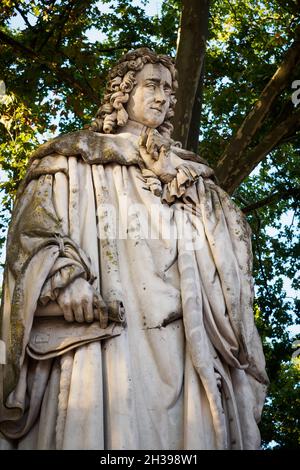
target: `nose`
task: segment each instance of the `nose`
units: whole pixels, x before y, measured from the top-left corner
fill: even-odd
[[[156,89],[155,96],[155,100],[163,105],[166,103],[166,97],[164,89],[161,87],[157,87]]]

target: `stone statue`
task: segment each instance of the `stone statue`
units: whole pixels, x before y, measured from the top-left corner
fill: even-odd
[[[112,70],[103,102],[90,128],[58,137],[44,144],[33,154],[26,177],[18,193],[8,238],[2,312],[1,337],[6,345],[6,363],[3,367],[3,398],[0,411],[2,445],[22,449],[254,449],[260,447],[259,421],[268,381],[261,344],[253,321],[250,231],[242,213],[215,182],[213,170],[198,156],[181,148],[171,137],[175,100],[176,72],[171,59],[144,48],[125,54]]]

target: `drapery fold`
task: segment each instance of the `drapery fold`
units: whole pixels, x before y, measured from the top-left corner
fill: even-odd
[[[8,252],[4,286],[4,302],[2,306],[2,337],[6,343],[8,352],[4,378],[4,401],[0,429],[9,438],[25,436],[31,428],[32,435],[37,432],[35,423],[38,418],[41,424],[48,405],[45,397],[57,390],[57,413],[51,408],[55,430],[49,428],[49,438],[41,446],[57,448],[78,448],[83,435],[73,442],[69,430],[77,419],[81,420],[82,414],[72,413],[79,405],[79,373],[87,360],[91,361],[91,377],[96,373],[98,382],[91,385],[93,392],[88,400],[98,419],[84,420],[83,429],[90,429],[92,434],[86,434],[84,448],[113,448],[117,445],[144,446],[138,431],[139,421],[135,403],[142,403],[142,383],[134,390],[131,380],[145,381],[144,372],[134,372],[143,366],[129,358],[141,333],[145,350],[153,354],[153,364],[160,364],[148,334],[164,334],[151,329],[155,326],[154,316],[144,298],[143,288],[148,289],[148,278],[140,266],[140,283],[129,287],[125,280],[136,249],[145,259],[145,271],[149,270],[149,285],[153,285],[150,296],[161,295],[161,320],[174,311],[179,313],[178,300],[181,305],[186,343],[185,362],[177,380],[175,397],[165,409],[174,407],[174,418],[163,418],[162,433],[169,428],[170,442],[153,429],[149,435],[162,446],[200,446],[216,448],[258,448],[259,434],[256,424],[264,401],[267,379],[262,348],[254,323],[252,310],[253,290],[251,273],[252,265],[250,230],[243,216],[230,199],[214,182],[212,170],[200,162],[186,160],[177,166],[177,177],[162,188],[161,200],[144,187],[142,175],[132,155],[119,166],[119,157],[101,148],[105,157],[103,165],[98,151],[85,162],[78,156],[48,155],[38,161],[33,161],[15,208],[8,239]],[[128,331],[121,334],[121,338],[108,340],[103,351],[100,343],[94,343],[69,352],[62,359],[34,362],[30,361],[30,372],[25,351],[38,303],[55,302],[59,291],[80,276],[98,288],[106,302],[123,302],[129,316]],[[104,236],[115,222],[105,208],[111,205],[116,209],[124,236],[124,197],[129,195],[134,203],[154,205],[156,211],[162,209],[177,234],[177,240],[165,245],[170,257],[164,269],[159,268],[161,252],[153,241],[120,239],[115,235]],[[107,379],[120,380],[113,368],[121,356],[124,360],[122,384],[129,397],[123,400]],[[132,430],[132,440],[128,443],[121,431],[116,432],[119,413],[126,415],[122,422]],[[196,439],[192,432],[193,412],[201,420],[204,415],[208,416]],[[152,318],[150,327],[145,319],[144,332],[134,315],[144,313],[145,318]],[[183,428],[183,437],[171,426],[172,419]],[[176,343],[171,324],[164,332]],[[133,215],[142,228],[142,215],[135,211]],[[110,395],[115,397],[105,418],[106,408]],[[211,438],[204,438],[205,426],[211,431]],[[127,155],[126,146],[118,149],[118,154]],[[149,409],[144,420],[153,420]],[[175,305],[168,311],[169,298]],[[180,377],[181,372],[185,382],[183,390]],[[162,383],[168,382],[162,370]],[[69,407],[68,397],[75,402]],[[130,276],[135,279],[134,269]],[[182,402],[184,412],[179,410]],[[129,147],[136,145],[131,141]]]

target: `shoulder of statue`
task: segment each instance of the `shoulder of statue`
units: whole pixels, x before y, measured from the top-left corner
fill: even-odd
[[[173,152],[180,158],[184,160],[191,161],[205,165],[208,167],[210,166],[206,160],[195,153],[191,151],[182,148],[174,145],[175,146],[171,146],[172,152]]]
[[[59,172],[69,175],[69,161],[71,157],[76,158],[83,164],[98,164],[117,163],[121,165],[127,165],[138,164],[139,159],[138,138],[132,134],[128,133],[112,134],[102,134],[86,129],[77,131],[61,135],[42,144],[34,151],[30,159],[26,175],[21,185],[22,189],[32,180],[38,178],[43,175],[53,175]]]
[[[49,164],[55,168],[60,157],[77,157],[88,164],[100,163],[104,164],[114,162],[122,164],[131,164],[136,163],[138,156],[138,147],[136,137],[131,134],[126,133],[116,134],[102,134],[89,130],[78,131],[59,136],[41,145],[32,155],[30,165],[36,165],[40,166],[47,156]]]
[[[193,168],[193,171],[196,171],[197,174],[202,176],[206,178],[210,178],[216,184],[218,184],[218,181],[216,177],[215,173],[213,169],[206,160],[195,153],[177,146],[171,146],[172,153],[176,155],[177,159],[180,159],[181,165],[179,166],[189,167]],[[176,166],[179,167],[178,163]]]

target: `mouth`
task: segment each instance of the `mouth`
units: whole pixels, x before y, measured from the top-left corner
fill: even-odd
[[[155,110],[161,113],[162,113],[162,109],[157,107],[151,107],[152,110]]]

